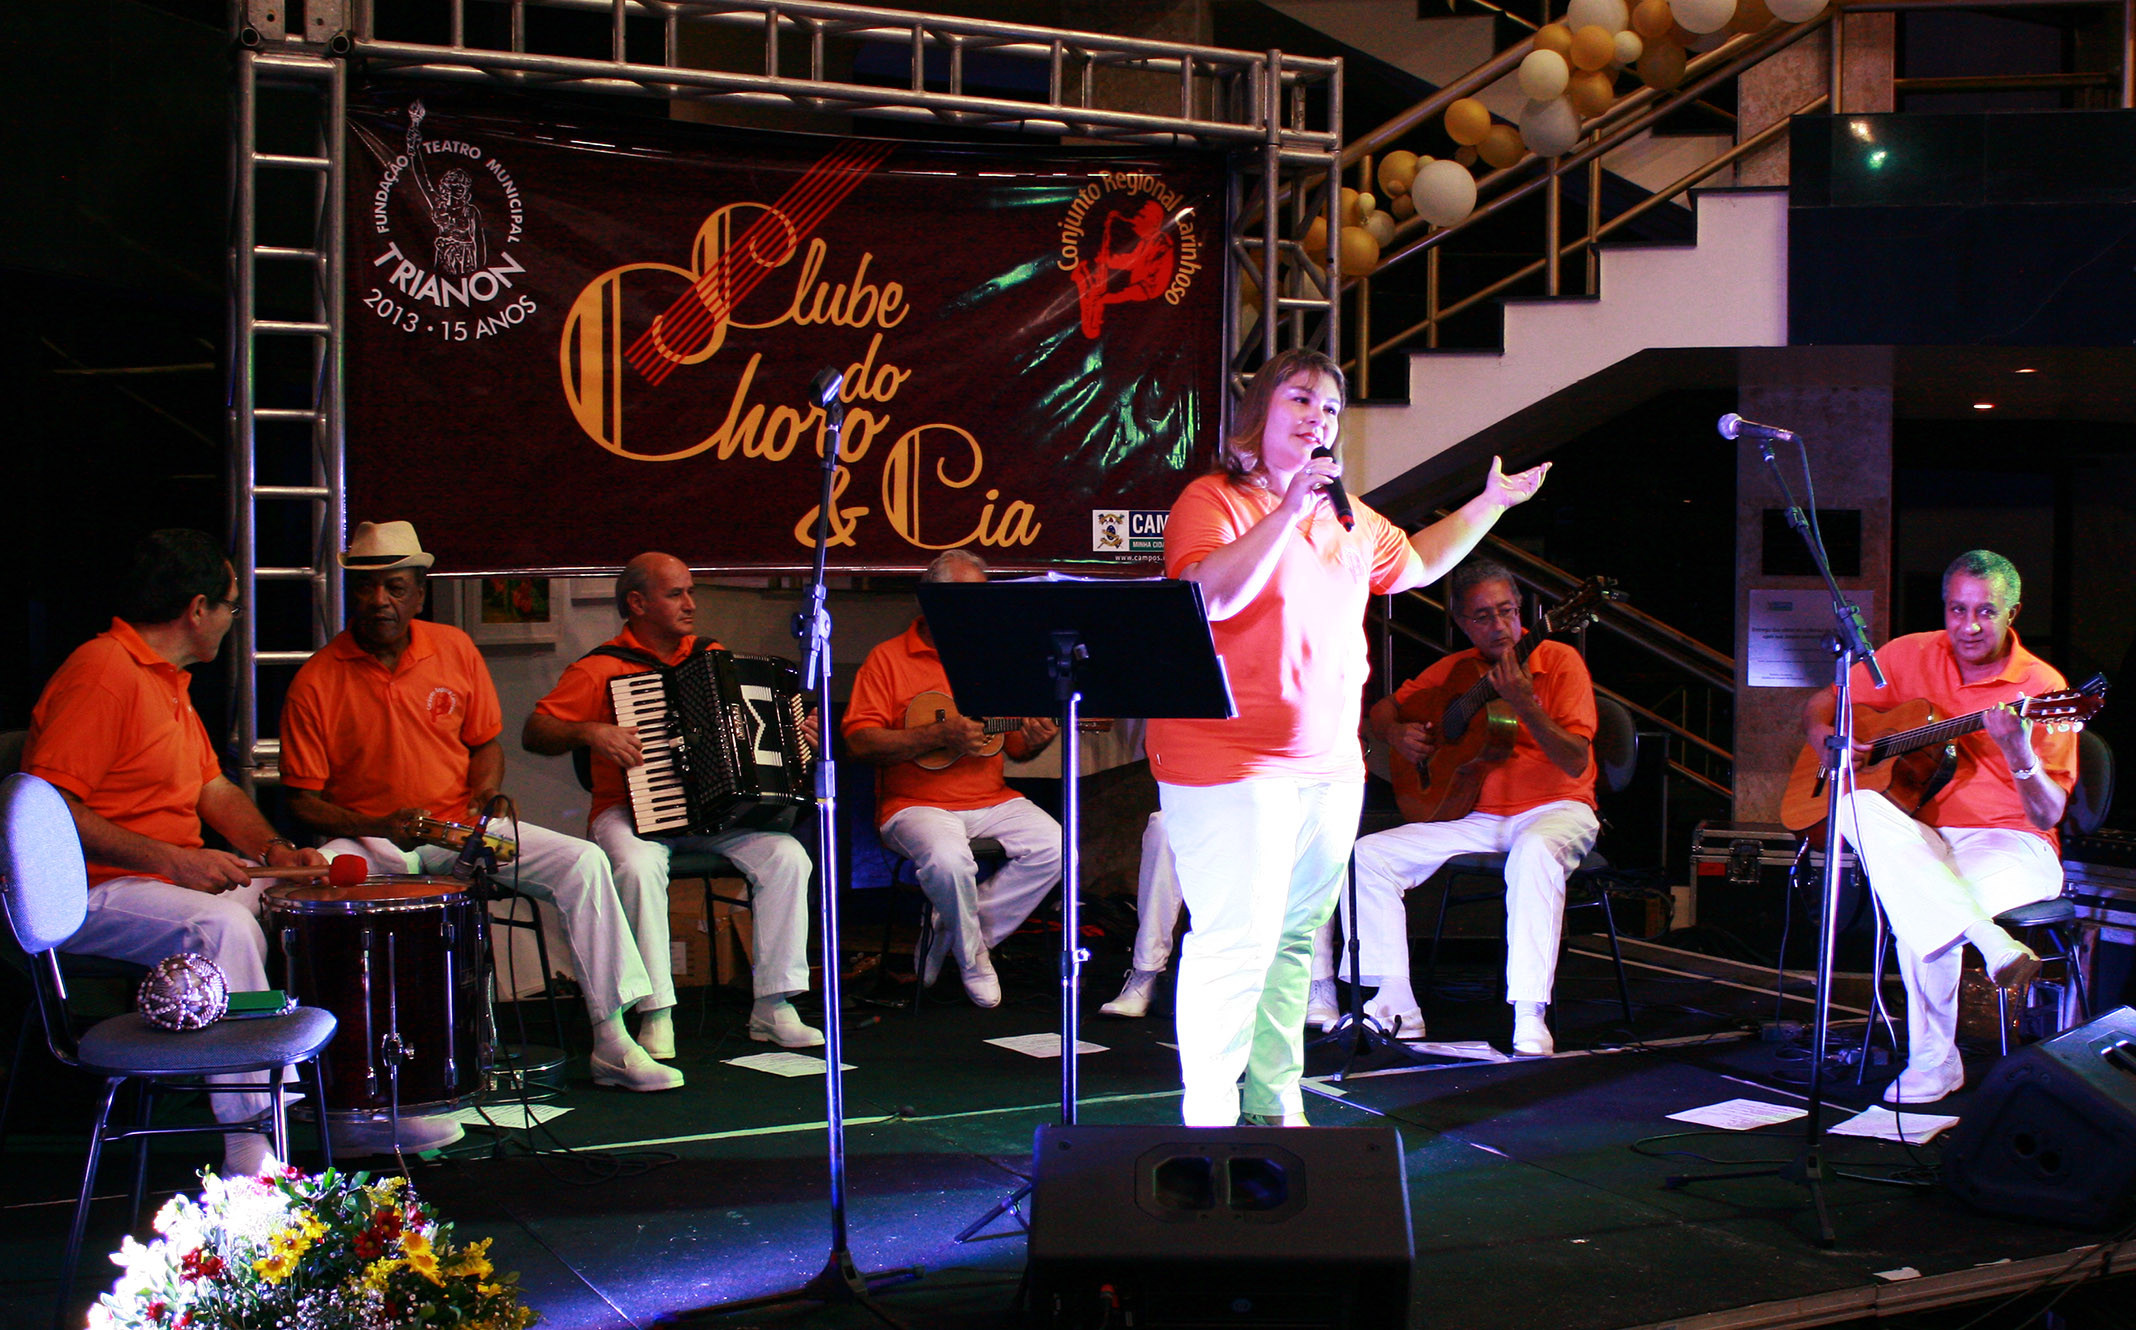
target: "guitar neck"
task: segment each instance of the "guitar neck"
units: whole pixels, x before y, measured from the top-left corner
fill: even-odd
[[[1874,741],[1868,761],[1873,763],[1922,748],[1945,743],[1981,728],[1987,713],[2004,708],[1990,707],[1977,712],[1886,735]]]
[[[1452,734],[1463,731],[1469,720],[1498,695],[1486,674],[1447,707],[1442,723],[1442,733]],[[1552,629],[1547,613],[1538,625],[1526,632],[1514,648],[1516,659],[1524,663]]]

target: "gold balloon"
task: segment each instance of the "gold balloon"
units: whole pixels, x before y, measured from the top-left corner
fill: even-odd
[[[1736,11],[1726,25],[1726,30],[1733,33],[1756,33],[1772,23],[1773,15],[1765,0],[1737,0]]]
[[[1685,75],[1687,56],[1683,47],[1672,42],[1661,41],[1649,44],[1635,69],[1644,85],[1660,90],[1670,90],[1680,85]]]
[[[1485,162],[1494,167],[1502,169],[1514,165],[1526,155],[1527,149],[1517,129],[1511,125],[1493,125],[1477,147],[1478,153]]]
[[[1361,219],[1361,212],[1359,203],[1360,192],[1354,188],[1344,187],[1340,191],[1340,214],[1343,225],[1357,225]]]
[[[1406,190],[1393,196],[1388,212],[1399,222],[1405,220],[1415,215],[1416,211],[1415,205],[1410,193]],[[1410,182],[1413,186],[1414,179]]]
[[[1476,146],[1463,146],[1457,150],[1453,160],[1463,167],[1473,167],[1480,158],[1480,154]]]
[[[1614,80],[1608,71],[1594,71],[1575,74],[1568,85],[1567,99],[1583,119],[1595,117],[1609,110],[1615,101]]]
[[[1397,149],[1385,155],[1378,164],[1376,174],[1378,183],[1390,199],[1396,199],[1407,194],[1420,163],[1418,155],[1407,150]]]
[[[1646,42],[1650,44],[1666,38],[1674,22],[1673,15],[1666,0],[1640,0],[1632,15],[1632,28]]]
[[[1462,98],[1449,105],[1444,116],[1445,127],[1449,136],[1459,145],[1470,146],[1480,144],[1492,127],[1490,112],[1481,102],[1473,98]]]
[[[1355,277],[1369,275],[1378,264],[1381,246],[1371,233],[1360,224],[1343,227],[1339,237],[1339,264],[1343,275]]]
[[[1318,262],[1324,261],[1327,249],[1327,237],[1326,220],[1324,216],[1315,214],[1301,239],[1301,245],[1306,255]]]
[[[1593,71],[1601,69],[1613,61],[1615,48],[1613,34],[1599,25],[1589,25],[1574,32],[1568,59],[1577,71]]]
[[[1533,49],[1551,51],[1562,56],[1568,55],[1571,49],[1574,35],[1571,29],[1563,22],[1553,22],[1538,29],[1533,40]]]

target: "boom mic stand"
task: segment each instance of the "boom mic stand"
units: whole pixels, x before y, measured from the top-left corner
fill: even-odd
[[[843,374],[826,368],[810,383],[810,400],[825,412],[827,427],[808,605],[793,617],[793,634],[806,643],[803,686],[815,692],[822,734],[815,775],[823,964],[824,1043],[830,1224],[830,1245],[824,1267],[801,1288],[711,1305],[677,1319],[720,1316],[742,1310],[805,1301],[859,1305],[892,1328],[901,1324],[874,1300],[875,1285],[901,1283],[921,1277],[919,1267],[904,1267],[863,1276],[854,1263],[848,1244],[842,1062],[842,982],[839,965],[840,923],[836,821],[836,766],[829,726],[832,713],[831,619],[827,611],[827,553],[844,409],[840,394]]]
[[[1778,1176],[1807,1187],[1816,1212],[1818,1246],[1832,1248],[1837,1242],[1824,1197],[1823,1118],[1831,988],[1842,874],[1841,799],[1854,786],[1853,721],[1851,698],[1852,667],[1860,662],[1878,689],[1886,682],[1869,644],[1859,609],[1849,601],[1834,580],[1814,515],[1814,492],[1805,451],[1803,467],[1812,506],[1807,510],[1797,502],[1785,474],[1773,456],[1774,436],[1800,441],[1789,433],[1752,425],[1732,415],[1722,418],[1722,434],[1732,439],[1741,431],[1757,439],[1763,460],[1774,475],[1787,502],[1787,521],[1802,539],[1829,593],[1836,632],[1827,642],[1834,652],[1835,698],[1834,733],[1828,740],[1822,766],[1827,802],[1821,912],[1812,1027],[1812,1053],[1803,1151],[1780,1168],[1671,1176],[1664,1183],[1672,1189],[1693,1183],[1762,1176]]]

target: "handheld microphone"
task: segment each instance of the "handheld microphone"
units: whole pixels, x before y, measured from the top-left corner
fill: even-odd
[[[810,401],[820,406],[829,406],[839,395],[842,389],[843,371],[827,367],[817,373],[810,383],[808,391]]]
[[[1354,530],[1355,519],[1349,499],[1341,479],[1337,476],[1329,479],[1322,491],[1328,499],[1337,519],[1346,531]],[[1311,456],[1315,458],[1333,457],[1333,449],[1326,444],[1314,449]]]
[[[1797,435],[1790,430],[1746,420],[1734,412],[1721,416],[1717,424],[1718,433],[1728,440],[1747,439],[1769,443],[1791,443],[1797,441]]]

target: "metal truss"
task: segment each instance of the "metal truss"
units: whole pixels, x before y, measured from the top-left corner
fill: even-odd
[[[312,588],[313,650],[339,629],[343,605],[333,558],[345,528],[341,377],[343,220],[340,184],[348,60],[361,60],[366,77],[702,103],[718,107],[838,114],[956,129],[1029,132],[1134,144],[1223,150],[1231,154],[1224,333],[1234,393],[1255,365],[1289,345],[1339,353],[1332,221],[1341,156],[1342,62],[806,0],[459,0],[380,13],[371,0],[232,0],[239,44],[233,263],[232,519],[241,592],[252,605],[261,583],[308,582]],[[300,663],[310,651],[260,648],[254,615],[234,634],[232,737],[245,776],[274,780],[279,744],[261,735],[259,670]],[[256,240],[270,186],[293,174],[316,182],[309,241],[269,247]],[[266,348],[292,338],[310,344],[311,400],[263,407],[254,398]],[[315,94],[296,116],[315,131],[313,150],[265,152],[259,144],[259,100],[269,90]],[[296,503],[311,504],[310,561],[261,562],[258,534]],[[310,265],[311,306],[286,317],[259,317],[264,265]],[[309,483],[262,483],[262,475],[289,465],[270,456],[308,428]],[[1328,216],[1329,252],[1306,257],[1295,241],[1311,208]],[[884,51],[904,58],[908,75],[893,85],[855,72]],[[1261,311],[1240,301],[1239,263],[1260,268]],[[608,18],[607,57],[585,56],[589,21]]]

